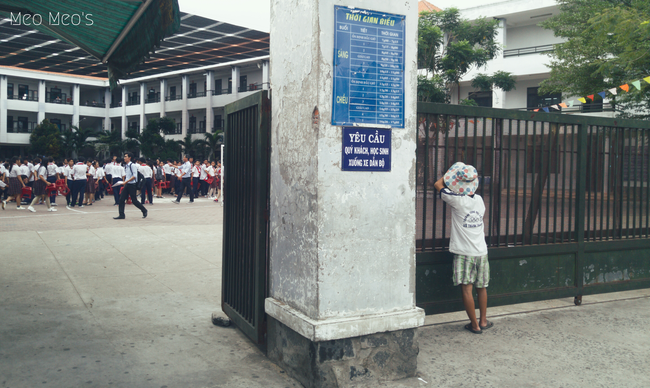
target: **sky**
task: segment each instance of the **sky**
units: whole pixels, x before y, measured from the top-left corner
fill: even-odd
[[[250,28],[266,32],[270,32],[270,0],[179,0],[179,4],[181,11],[201,16],[215,20]],[[429,2],[440,8],[446,8],[454,6],[461,8],[468,8],[505,1],[506,0],[429,0]],[[372,8],[373,0],[368,0],[368,9]]]

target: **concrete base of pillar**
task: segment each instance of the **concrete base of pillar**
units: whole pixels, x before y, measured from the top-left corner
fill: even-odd
[[[313,342],[275,319],[269,316],[267,326],[267,356],[307,388],[344,387],[383,381],[392,381],[415,376],[417,369],[417,358],[419,351],[416,328],[374,334],[328,341]]]

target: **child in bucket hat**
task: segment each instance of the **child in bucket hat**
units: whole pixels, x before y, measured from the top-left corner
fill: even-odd
[[[487,288],[489,281],[489,265],[485,240],[483,219],[485,212],[485,206],[482,197],[476,193],[479,184],[477,168],[457,161],[449,169],[433,186],[440,192],[441,199],[451,207],[452,227],[450,237],[450,252],[454,254],[453,267],[453,277],[454,285],[461,285],[463,302],[470,321],[464,328],[476,334],[482,334],[482,331],[493,326],[492,322],[487,321]],[[472,290],[476,286],[479,303],[480,316],[477,320]]]

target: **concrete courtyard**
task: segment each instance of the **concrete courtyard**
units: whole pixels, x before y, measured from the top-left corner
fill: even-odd
[[[148,219],[142,219],[138,210],[128,205],[125,220],[112,220],[118,214],[111,198],[100,201],[91,207],[69,210],[60,205],[56,213],[45,212],[45,206],[36,206],[37,212],[17,211],[12,204],[0,213],[0,387],[300,387],[234,327],[224,328],[211,325],[211,313],[220,311],[221,269],[222,206],[204,198],[192,203],[172,204],[170,196],[150,206]],[[584,297],[583,306],[575,307],[571,298],[489,309],[489,316],[496,326],[479,336],[463,330],[464,312],[429,316],[420,332],[419,377],[379,385],[389,387],[647,387],[650,383],[650,335],[645,327],[650,320],[650,289]]]

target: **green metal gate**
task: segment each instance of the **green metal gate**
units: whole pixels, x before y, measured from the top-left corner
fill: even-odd
[[[222,268],[222,309],[241,330],[256,343],[260,344],[264,342],[266,327],[264,300],[267,295],[268,243],[269,153],[270,138],[270,104],[267,91],[262,91],[225,106],[226,125],[225,136],[224,189],[224,222]]]
[[[416,278],[416,303],[429,314],[463,309],[459,290],[452,285],[452,255],[448,252],[450,229],[449,210],[433,189],[433,184],[456,160],[477,166],[480,182],[479,192],[486,204],[485,225],[491,271],[490,306],[564,297],[575,297],[576,304],[581,303],[582,295],[650,287],[650,148],[650,122],[473,107],[439,104],[419,103],[418,108]]]

